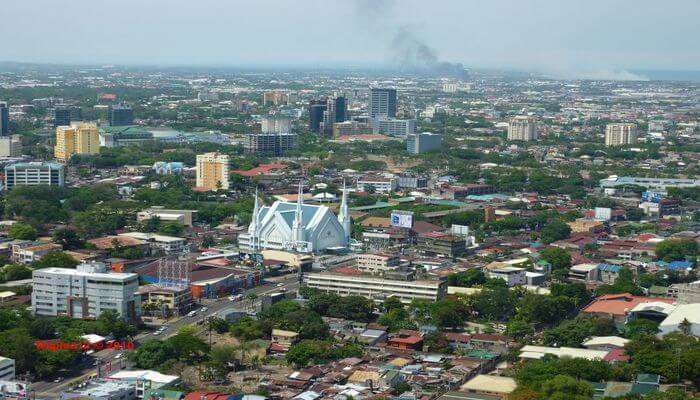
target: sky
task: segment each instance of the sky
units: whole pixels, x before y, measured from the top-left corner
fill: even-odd
[[[624,78],[636,76],[634,71],[649,69],[674,70],[700,70],[700,0],[290,0],[3,0],[0,11],[3,16],[0,25],[0,61],[105,64],[253,66],[379,66],[432,65],[443,62],[460,63],[467,67],[527,70],[563,76]]]

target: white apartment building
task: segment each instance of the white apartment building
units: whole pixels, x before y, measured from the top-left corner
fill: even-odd
[[[63,164],[48,162],[26,162],[24,163],[17,163],[8,165],[4,168],[5,174],[5,190],[11,190],[14,186],[25,185],[41,185],[64,186],[65,182],[65,173]]]
[[[409,303],[415,299],[422,299],[434,301],[441,299],[445,296],[447,285],[445,281],[439,280],[417,280],[413,281],[393,280],[374,277],[347,275],[329,272],[320,272],[305,275],[305,281],[308,286],[325,292],[334,293],[344,296],[351,295],[359,295],[380,302],[387,298],[393,296],[405,303]]]
[[[367,175],[357,180],[357,190],[361,192],[365,192],[368,187],[373,187],[376,192],[385,193],[395,191],[398,187],[398,183],[396,177],[387,177],[375,175]]]
[[[146,221],[152,218],[157,218],[163,222],[174,222],[182,224],[182,225],[191,227],[193,224],[193,217],[197,212],[197,210],[186,210],[166,209],[161,206],[154,206],[137,213],[137,221],[140,222]]]
[[[373,133],[378,134],[382,134],[394,137],[403,138],[416,132],[416,121],[412,119],[378,118],[373,119]]]
[[[363,253],[356,256],[356,267],[364,272],[374,274],[379,274],[392,271],[398,268],[400,263],[400,259],[397,254],[375,253]]]
[[[64,315],[76,318],[97,318],[104,310],[115,310],[124,318],[132,320],[138,317],[140,310],[136,294],[139,285],[138,280],[138,275],[134,273],[108,273],[104,263],[93,262],[78,265],[76,269],[54,268],[46,268],[33,271],[32,311],[35,315],[54,316]]]
[[[509,266],[493,269],[488,271],[488,276],[491,278],[496,278],[503,279],[508,286],[525,285],[527,282],[526,274],[526,270],[523,268]]]
[[[10,358],[0,357],[0,381],[13,381],[15,378],[15,360]]]
[[[529,116],[517,116],[512,118],[509,122],[507,137],[508,140],[529,141],[537,140],[538,136],[536,126],[536,118]]]
[[[606,125],[605,136],[605,146],[620,146],[632,144],[637,144],[637,129],[636,124],[630,123],[613,123]]]

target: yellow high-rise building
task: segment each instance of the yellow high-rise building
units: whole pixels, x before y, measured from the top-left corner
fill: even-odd
[[[197,155],[196,160],[196,187],[208,190],[229,189],[229,155],[214,152]]]
[[[98,154],[100,146],[99,137],[99,130],[95,124],[78,122],[80,123],[74,123],[69,126],[58,126],[56,129],[56,142],[54,150],[54,154],[57,159],[64,161],[68,161],[73,154]]]

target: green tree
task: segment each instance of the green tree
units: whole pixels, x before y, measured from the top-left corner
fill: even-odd
[[[260,321],[254,319],[248,316],[244,316],[231,324],[229,329],[232,335],[242,341],[248,341],[264,337],[265,333],[264,328]]]
[[[17,222],[10,227],[8,232],[8,236],[13,239],[20,240],[35,240],[37,237],[37,231],[30,225],[25,223]]]
[[[666,239],[655,246],[655,253],[658,258],[668,262],[672,261],[689,259],[694,262],[697,257],[698,251],[698,245],[696,241],[691,239]]]
[[[84,242],[80,238],[77,233],[73,230],[68,228],[60,228],[54,231],[53,238],[54,242],[62,245],[65,250],[71,250],[79,248],[83,246]]]
[[[554,400],[589,400],[593,395],[593,390],[590,384],[586,382],[577,380],[571,377],[564,375],[557,375],[552,380],[545,382],[542,386],[542,392],[547,399]]]
[[[540,254],[541,258],[548,262],[551,266],[553,270],[563,269],[567,269],[571,267],[571,256],[568,250],[558,247],[548,247],[541,251],[540,250]]]
[[[77,261],[71,256],[61,251],[53,251],[46,254],[39,260],[34,263],[35,268],[39,269],[46,268],[74,268],[78,265],[78,261]]]
[[[452,286],[467,287],[472,287],[483,284],[486,280],[486,277],[483,271],[479,268],[474,268],[461,272],[455,273],[448,276],[448,285]]]
[[[540,238],[543,243],[548,244],[560,240],[565,239],[570,237],[571,232],[571,228],[564,222],[558,219],[554,219],[548,223],[541,229],[540,234]]]
[[[170,359],[175,357],[175,353],[174,351],[168,342],[157,340],[148,340],[136,348],[134,351],[130,352],[129,358],[133,361],[138,368],[157,370]]]

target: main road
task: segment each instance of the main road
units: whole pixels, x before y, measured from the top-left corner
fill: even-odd
[[[101,376],[106,376],[122,369],[127,369],[133,366],[126,358],[126,352],[121,350],[106,349],[94,353],[89,357],[84,357],[82,362],[74,369],[70,376],[65,378],[58,382],[54,381],[38,381],[30,384],[30,394],[36,399],[45,398],[50,399],[59,398],[61,392],[81,384],[94,377]],[[228,298],[204,299],[197,313],[191,316],[186,315],[164,325],[164,329],[158,336],[152,332],[142,332],[133,339],[137,345],[151,339],[165,339],[175,334],[181,327],[194,324],[215,315],[220,311],[231,307],[245,309],[248,301],[245,297],[251,294],[261,297],[265,295],[283,290],[290,292],[297,289],[299,285],[297,275],[288,275],[245,291],[243,300],[236,302],[231,302]]]

